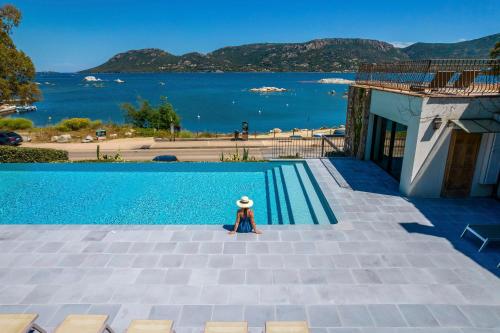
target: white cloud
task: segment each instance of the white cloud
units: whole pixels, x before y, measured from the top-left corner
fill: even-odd
[[[416,42],[406,42],[398,41],[394,41],[392,42],[388,42],[391,44],[395,47],[399,48],[403,48],[411,45],[415,43]]]
[[[461,38],[457,40],[459,41],[457,42],[463,42],[468,40],[465,38]]]

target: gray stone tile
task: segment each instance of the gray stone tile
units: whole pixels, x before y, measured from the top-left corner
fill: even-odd
[[[164,269],[144,269],[139,273],[135,282],[139,284],[161,284],[165,282],[166,276],[167,271]]]
[[[107,314],[109,317],[109,322],[113,322],[121,307],[121,305],[119,304],[97,304],[91,306],[88,312],[88,314]]]
[[[190,279],[191,271],[190,269],[174,269],[170,268],[169,270],[168,268],[165,278],[165,283],[172,284],[186,284],[188,283]]]
[[[234,259],[232,255],[224,255],[216,256],[212,255],[209,259],[209,264],[208,266],[212,268],[217,268],[219,269],[224,268],[231,268]]]
[[[244,242],[225,242],[223,246],[223,254],[246,254],[246,243]]]
[[[229,288],[225,286],[204,286],[201,292],[200,302],[204,304],[227,304],[229,299]]]
[[[17,304],[21,302],[23,300],[31,293],[35,286],[20,285],[15,288],[4,288],[0,293],[0,304]]]
[[[441,326],[462,327],[468,327],[472,326],[470,322],[460,309],[457,306],[449,304],[432,304],[427,306],[430,311],[431,311],[432,315],[438,322]]]
[[[160,256],[158,255],[144,254],[139,254],[141,255],[137,255],[132,264],[133,269],[134,268],[150,268],[155,267],[159,260],[160,260]]]
[[[223,285],[232,284],[244,284],[245,282],[245,270],[241,269],[222,269],[224,270],[220,270],[218,282]]]
[[[333,305],[312,305],[307,307],[307,309],[310,325],[312,327],[337,327],[342,326],[341,323],[340,318],[338,314],[337,307]]]
[[[200,245],[199,253],[204,254],[220,254],[222,253],[223,243],[221,242],[202,242]]]
[[[160,260],[159,265],[161,267],[180,267],[182,264],[184,260],[184,255],[180,255],[179,254],[175,255],[163,255]]]
[[[177,287],[175,286],[171,286],[163,284],[153,284],[151,285],[147,285],[143,287],[147,287],[146,288],[143,295],[139,301],[143,304],[168,304],[171,294],[172,289]]]
[[[316,247],[314,243],[312,242],[295,242],[293,245],[295,254],[312,254],[316,253]]]
[[[181,285],[183,286],[176,286],[171,288],[170,304],[199,304],[199,300],[201,292],[201,287],[197,286]]]
[[[132,243],[130,242],[113,242],[106,248],[105,252],[110,253],[119,254],[123,254],[127,253],[127,252],[131,246]]]
[[[244,310],[244,317],[248,322],[249,327],[264,327],[266,321],[275,320],[275,315],[274,306],[268,305],[247,305]]]
[[[113,255],[107,264],[108,267],[118,267],[122,268],[127,267],[131,267],[135,259],[135,255],[125,254],[119,254],[117,255]]]
[[[194,268],[198,269],[207,267],[208,263],[208,255],[203,254],[205,255],[189,255],[185,257],[183,267],[186,268]]]
[[[199,249],[199,242],[179,242],[176,247],[175,252],[181,254],[194,254],[198,253]]]
[[[241,288],[241,286],[234,286],[229,288],[229,299],[228,303],[238,305],[254,305],[259,304],[259,288],[256,286],[245,286],[245,288]]]
[[[125,330],[129,326],[132,319],[141,318],[148,318],[151,311],[151,305],[141,304],[123,304],[112,322],[110,326],[114,328],[117,332],[121,332]]]
[[[308,268],[310,267],[307,255],[289,255],[284,258],[284,267],[287,268],[298,268],[296,269],[304,268]]]
[[[155,244],[151,242],[133,242],[130,248],[129,249],[129,253],[138,254],[150,253],[150,252],[154,251]]]
[[[244,310],[244,306],[228,305],[215,305],[213,309],[212,321],[240,321],[244,320],[243,314]]]
[[[218,278],[219,273],[217,269],[192,269],[190,277],[189,284],[194,285],[212,285],[217,284]]]
[[[53,296],[61,287],[57,285],[38,285],[19,303],[24,304],[49,304],[49,303]],[[6,292],[8,291],[3,291]]]
[[[260,287],[260,304],[269,304],[273,305],[280,304],[285,304],[289,303],[288,292],[289,288],[285,286],[281,285],[266,285]]]
[[[337,308],[342,326],[351,327],[370,327],[374,326],[373,320],[372,320],[370,315],[365,305],[338,305]]]
[[[326,284],[327,282],[326,275],[324,270],[313,269],[309,269],[307,270],[299,270],[300,280],[301,278],[302,283],[307,284]]]
[[[258,268],[258,259],[257,255],[237,255],[233,263],[233,268],[241,268],[243,269]]]
[[[353,269],[351,272],[354,278],[358,283],[367,284],[380,284],[383,282],[382,281],[378,275],[377,276],[376,270],[370,269]]]
[[[432,315],[428,308],[424,305],[415,304],[399,305],[399,308],[404,317],[409,325],[413,327],[431,327],[440,326],[436,320]]]
[[[182,306],[178,305],[155,305],[151,307],[151,312],[150,310],[149,318],[155,320],[173,320],[175,324],[179,319],[180,314],[182,309]]]
[[[123,285],[116,288],[120,292],[115,292],[113,296],[110,301],[112,303],[123,304],[140,303],[141,299],[143,298],[145,293],[146,293],[147,287],[146,285]]]
[[[203,327],[207,319],[212,317],[213,306],[205,305],[184,305],[181,312],[181,317],[179,321],[179,326],[194,327]]]
[[[283,256],[279,255],[261,255],[258,257],[259,263],[259,267],[262,268],[280,268],[284,266],[284,261]]]
[[[177,245],[177,243],[175,242],[159,242],[155,244],[153,248],[153,252],[158,253],[168,254],[172,254],[174,252]]]
[[[54,253],[59,251],[64,245],[64,243],[62,242],[47,242],[37,249],[37,252],[42,253]]]
[[[484,328],[500,328],[500,316],[497,315],[493,307],[489,306],[464,305],[463,305],[459,307],[461,310],[475,327]]]
[[[302,320],[306,321],[308,320],[305,306],[299,305],[276,305],[276,320],[281,321],[302,321]]]
[[[247,253],[250,254],[268,254],[269,252],[269,244],[266,242],[249,242],[247,246]]]
[[[297,270],[293,269],[280,269],[278,270],[273,270],[273,283],[276,284],[296,284],[300,283],[300,278]]]
[[[400,312],[398,308],[394,305],[384,304],[379,305],[369,305],[368,308],[373,319],[377,327],[403,327],[407,326],[407,325]]]
[[[31,305],[25,310],[19,311],[11,311],[15,313],[18,312],[35,313],[39,315],[36,321],[37,324],[43,327],[47,327],[49,324],[51,319],[59,308],[59,305],[44,305],[37,304]],[[10,311],[3,311],[0,307],[0,313],[12,312]]]

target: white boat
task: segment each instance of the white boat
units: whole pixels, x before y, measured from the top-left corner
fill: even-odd
[[[22,106],[18,106],[16,107],[16,111],[17,113],[21,113],[32,112],[37,111],[37,107],[33,105],[26,105]]]
[[[83,80],[87,82],[95,82],[102,81],[101,79],[97,78],[94,76],[85,76]]]
[[[122,83],[124,83],[126,82],[118,78],[113,81],[120,84]]]
[[[248,89],[252,92],[268,93],[275,92],[285,92],[288,90],[284,88],[273,87],[269,87],[263,86],[265,87],[258,88],[254,88]]]

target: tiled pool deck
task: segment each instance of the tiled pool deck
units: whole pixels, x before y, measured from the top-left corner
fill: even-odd
[[[395,182],[371,163],[336,158],[332,163],[353,189],[339,187],[321,161],[313,160],[309,162],[340,222],[330,226],[264,226],[264,234],[230,236],[220,227],[192,226],[0,226],[0,312],[40,312],[40,324],[51,331],[69,313],[106,313],[112,316],[112,327],[123,333],[131,318],[174,318],[177,333],[200,332],[205,320],[248,320],[253,332],[261,332],[265,320],[308,320],[314,332],[447,332],[500,332],[500,269],[495,268],[500,260],[500,248],[492,246],[477,254],[478,243],[472,238],[460,240],[459,235],[467,222],[500,223],[500,202],[491,199],[463,200],[422,199],[410,201],[398,195]]]

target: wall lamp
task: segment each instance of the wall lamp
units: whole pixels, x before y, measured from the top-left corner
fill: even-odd
[[[441,117],[437,117],[433,119],[433,128],[434,130],[438,130],[441,127],[442,123],[443,122]]]

